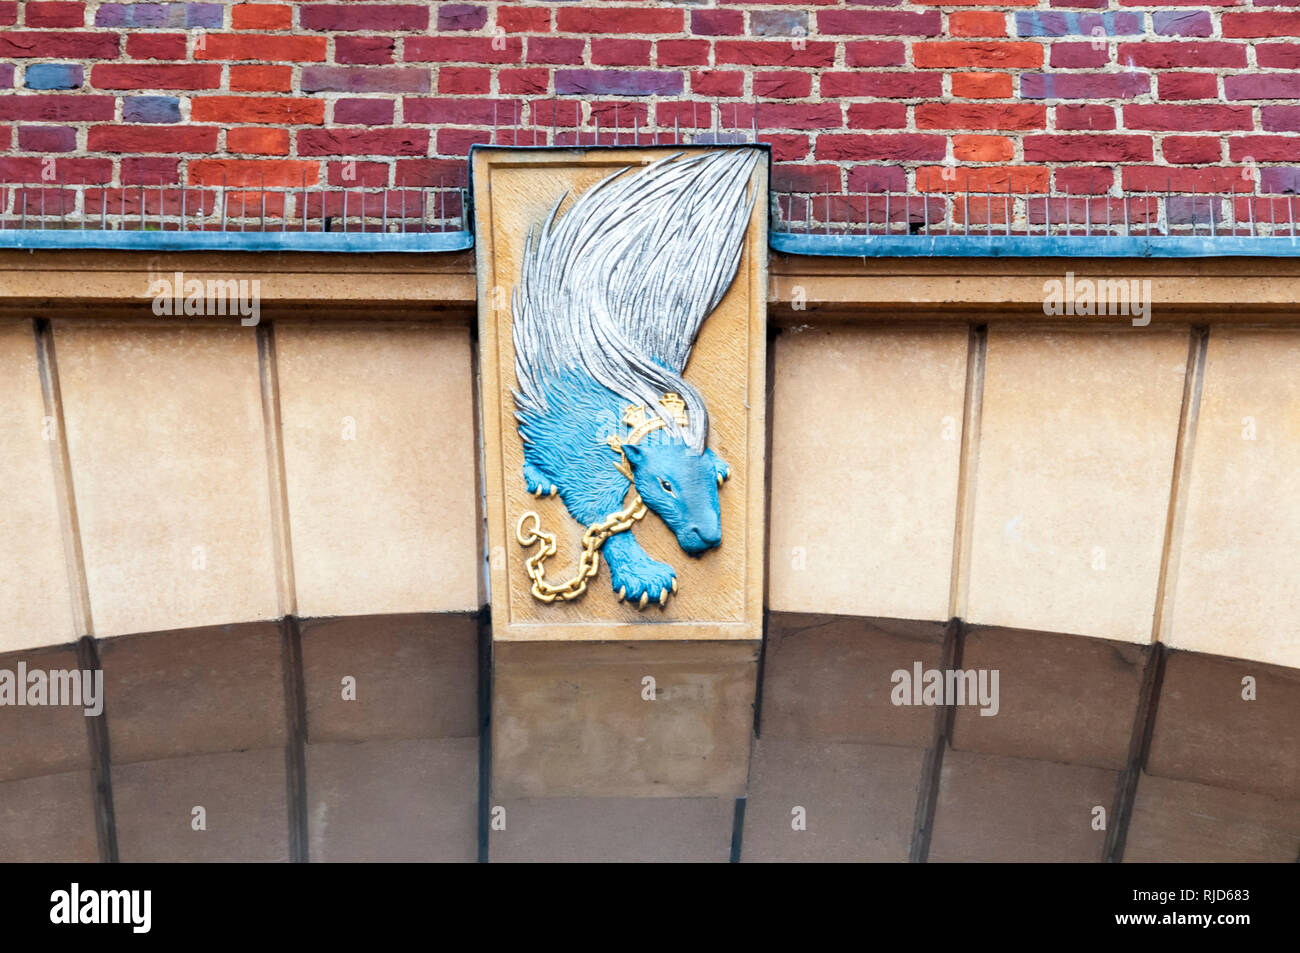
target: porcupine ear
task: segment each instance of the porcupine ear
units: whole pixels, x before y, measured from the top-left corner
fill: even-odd
[[[625,444],[622,448],[623,452],[629,463],[634,469],[638,467],[644,459],[643,450],[640,446],[633,444]]]

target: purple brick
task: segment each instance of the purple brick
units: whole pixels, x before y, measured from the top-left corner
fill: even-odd
[[[1201,10],[1174,10],[1172,11],[1157,11],[1153,13],[1153,25],[1155,34],[1196,37],[1208,37],[1212,35],[1212,21],[1210,12]]]
[[[1195,196],[1179,196],[1175,195],[1167,197],[1167,219],[1171,225],[1182,225],[1195,224],[1200,225],[1209,224],[1211,212],[1211,203],[1205,199]]]
[[[84,80],[84,71],[82,65],[57,63],[44,63],[28,65],[25,75],[25,86],[30,89],[48,90],[80,88]]]
[[[12,88],[14,83],[15,73],[15,66],[12,64],[0,64],[0,88]]]
[[[375,125],[392,125],[394,116],[394,104],[391,99],[381,98],[362,98],[358,99],[339,99],[335,104],[333,117],[335,123],[342,124]]]
[[[427,5],[407,4],[378,4],[349,2],[345,3],[316,3],[299,6],[299,20],[302,29],[324,31],[423,31],[429,27],[429,11]]]
[[[1263,106],[1260,112],[1263,131],[1276,132],[1300,132],[1300,106]]]
[[[1281,99],[1300,99],[1300,73],[1256,73],[1224,76],[1224,86],[1225,98],[1229,100]]]
[[[485,25],[487,20],[487,9],[481,6],[459,3],[441,3],[438,7],[437,27],[441,31],[472,30],[482,29]]]
[[[1141,34],[1141,15],[1127,12],[1082,13],[1023,11],[1015,14],[1016,29],[1019,36],[1108,36]]]
[[[167,96],[135,96],[123,98],[123,122],[158,124],[177,123],[181,121],[181,117],[178,98]]]
[[[721,36],[738,34],[743,31],[743,12],[736,10],[705,9],[692,11],[690,19],[691,33],[701,36]],[[750,16],[759,16],[756,11]]]
[[[1148,75],[1135,73],[1050,74],[1028,73],[1021,75],[1021,97],[1025,99],[1098,99],[1129,98],[1150,92],[1150,80]]]
[[[618,70],[557,70],[554,75],[556,95],[582,95],[586,94],[646,96],[653,95],[679,95],[683,90],[683,75],[677,72]]]
[[[771,11],[755,10],[750,13],[751,34],[758,36],[772,36],[795,37],[808,35],[808,13],[803,11]]]
[[[218,3],[209,3],[207,4],[185,4],[186,16],[185,25],[190,28],[220,29],[223,25],[223,5]]]
[[[1295,194],[1300,193],[1300,168],[1271,166],[1260,169],[1260,193],[1288,193]]]
[[[586,41],[584,39],[556,37],[543,37],[529,36],[527,42],[526,63],[554,65],[582,64]]]
[[[96,26],[151,28],[155,27],[220,29],[224,22],[223,5],[219,3],[137,3],[119,4],[103,4],[96,12],[95,22]]]
[[[418,67],[348,67],[310,66],[302,69],[301,90],[305,93],[328,91],[347,92],[414,93],[430,91],[430,70]]]
[[[76,131],[73,127],[43,126],[24,126],[19,129],[18,142],[20,151],[50,153],[76,151]]]
[[[96,26],[113,27],[121,27],[126,25],[127,17],[127,9],[125,5],[119,4],[105,4],[97,9],[94,22]]]

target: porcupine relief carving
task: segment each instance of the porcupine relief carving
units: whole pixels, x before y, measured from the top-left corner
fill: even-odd
[[[622,169],[584,192],[561,218],[558,201],[545,222],[530,229],[512,302],[517,389],[513,397],[525,459],[523,475],[528,491],[537,496],[558,495],[572,517],[588,528],[588,550],[576,579],[559,584],[542,579],[541,560],[554,552],[554,535],[542,532],[536,513],[523,514],[515,531],[521,544],[540,546],[528,565],[535,597],[547,602],[581,596],[604,556],[614,594],[641,608],[652,602],[663,606],[678,586],[676,570],[644,552],[630,527],[649,510],[664,521],[686,554],[697,556],[723,543],[719,496],[730,467],[707,447],[708,411],[699,392],[683,377],[700,327],[725,294],[736,274],[753,203],[748,184],[759,152],[747,148],[665,158],[638,170]]]

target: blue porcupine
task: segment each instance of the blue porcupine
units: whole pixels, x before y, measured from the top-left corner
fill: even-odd
[[[730,469],[707,445],[708,412],[700,393],[682,378],[701,324],[721,300],[736,275],[754,201],[749,185],[758,150],[735,149],[664,158],[635,171],[623,169],[584,192],[557,222],[562,196],[540,228],[530,229],[512,302],[517,388],[513,398],[525,455],[524,476],[529,493],[559,495],[572,517],[589,526],[620,510],[631,484],[649,510],[661,517],[686,553],[696,556],[722,544],[718,491]],[[675,569],[648,556],[630,531],[610,536],[603,546],[613,591],[635,604],[664,603],[677,586]],[[638,413],[652,420],[652,429],[631,430]]]

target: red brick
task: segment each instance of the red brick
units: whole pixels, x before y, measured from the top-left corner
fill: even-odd
[[[519,94],[528,95],[545,94],[549,89],[550,70],[542,68],[533,68],[529,69],[503,69],[498,72],[498,89],[501,94]]]
[[[187,37],[183,34],[135,33],[127,36],[126,43],[126,55],[134,59],[143,60],[153,59],[160,60],[185,60],[187,53]]]
[[[0,33],[0,57],[18,58],[69,59],[112,59],[119,55],[119,37],[118,33],[92,32],[15,31],[11,30]]]
[[[902,129],[907,127],[907,106],[902,103],[856,103],[848,106],[846,126],[855,129]]]
[[[0,95],[0,121],[27,120],[46,122],[68,122],[113,120],[115,112],[115,97],[71,93],[69,94]]]
[[[1042,65],[1043,49],[1039,44],[1023,42],[987,42],[983,43],[951,41],[919,42],[913,44],[913,63],[919,68],[1034,68]]]
[[[509,33],[532,33],[549,32],[551,28],[551,10],[543,8],[533,8],[502,6],[497,8],[496,23],[499,28]]]
[[[763,103],[758,109],[759,123],[766,128],[796,129],[811,130],[838,128],[843,125],[841,107],[838,103],[804,104]]]
[[[1159,73],[1157,88],[1157,98],[1163,100],[1185,100],[1218,99],[1218,88],[1217,75],[1210,73],[1180,72]]]
[[[382,65],[391,64],[394,58],[395,42],[392,37],[378,36],[353,37],[340,36],[335,38],[335,61],[340,64],[351,65]]]
[[[810,141],[807,136],[796,134],[765,133],[762,140],[771,146],[773,161],[782,162],[800,161],[810,156]]]
[[[399,159],[394,162],[393,182],[402,187],[439,187],[449,184],[464,184],[465,168],[462,162],[446,159]]]
[[[348,2],[338,3],[302,4],[299,9],[299,21],[301,29],[317,31],[377,31],[390,30],[407,32],[428,30],[429,24],[429,4],[376,4]]]
[[[629,66],[649,66],[651,62],[651,53],[652,43],[648,40],[622,39],[592,39],[591,44],[592,63],[598,65]],[[707,42],[704,46],[707,52]]]
[[[436,143],[437,152],[441,155],[448,156],[468,156],[470,147],[475,144],[488,143],[491,138],[491,132],[487,130],[442,129],[437,132]]]
[[[956,160],[987,163],[1005,163],[1014,157],[1014,144],[1011,139],[1001,136],[973,135],[954,135],[953,140],[953,155]]]
[[[697,95],[718,97],[725,96],[730,97],[743,95],[745,73],[740,71],[718,70],[700,70],[691,72],[691,91]]]
[[[206,64],[103,64],[92,66],[91,84],[101,89],[130,90],[143,89],[194,90],[219,88],[221,81],[221,66]]]
[[[1037,166],[961,167],[955,169],[935,166],[918,168],[915,173],[919,191],[947,192],[966,191],[1004,193],[1008,191],[1023,193],[1027,189],[1033,192],[1045,191],[1049,182],[1049,169]],[[946,171],[950,178],[943,178]]]
[[[354,187],[384,187],[389,183],[390,167],[386,162],[346,161],[332,161],[327,164],[327,181],[330,185]]]
[[[582,63],[586,43],[585,39],[550,37],[528,37],[526,62],[553,65],[574,65]]]
[[[320,168],[317,162],[286,160],[212,159],[199,159],[188,162],[188,182],[193,185],[243,187],[264,185],[276,187],[300,187],[305,177],[306,185],[313,186],[318,183]]]
[[[1105,105],[1062,105],[1055,107],[1056,129],[1063,131],[1081,131],[1112,130],[1116,128],[1116,116],[1114,107]]]
[[[1066,168],[1058,168],[1055,172],[1055,188],[1057,192],[1069,191],[1070,195],[1104,195],[1114,183],[1114,174],[1110,168],[1091,166],[1074,166]],[[1106,208],[1102,205],[1102,217]]]
[[[467,94],[472,95],[489,93],[491,85],[491,71],[485,68],[441,67],[438,71],[438,92],[444,94]]]
[[[51,28],[58,27],[79,27],[84,25],[84,4],[80,2],[32,2],[25,3],[25,25],[29,27]]]
[[[760,71],[753,75],[753,95],[762,98],[778,98],[782,99],[805,98],[811,95],[811,75],[805,72],[789,71]]]
[[[507,37],[502,41],[492,37],[457,36],[453,37],[436,37],[423,36],[407,38],[404,48],[404,62],[460,63],[519,63],[522,57],[523,41],[517,37]]]
[[[230,91],[235,92],[252,92],[256,91],[275,92],[289,92],[292,87],[292,68],[287,66],[233,65],[229,67],[230,73]]]
[[[1118,48],[1118,62],[1126,67],[1133,67],[1154,69],[1204,67],[1239,68],[1247,66],[1246,45],[1220,42],[1187,41],[1176,42],[1121,43]]]
[[[179,183],[179,158],[158,156],[144,156],[142,157],[124,157],[120,160],[121,172],[119,181],[125,183],[147,182],[157,184]]]
[[[335,102],[332,119],[335,124],[356,124],[373,126],[394,124],[395,102],[390,98],[361,98],[359,99],[340,99]]]
[[[941,93],[943,78],[938,74],[907,72],[828,72],[821,75],[821,95],[825,98],[854,97],[898,98],[923,98],[938,97]]]
[[[1046,120],[1046,107],[1038,105],[997,105],[945,103],[923,103],[915,107],[916,128],[921,129],[998,129],[1019,130],[1044,128]]]
[[[711,127],[713,120],[713,108],[710,104],[676,100],[668,102],[660,102],[656,108],[656,124],[664,128],[671,128],[675,126],[686,129]]]
[[[287,130],[275,128],[240,127],[228,130],[226,140],[227,152],[233,154],[287,155],[289,150],[289,135]]]
[[[328,155],[424,155],[428,152],[429,131],[397,127],[358,130],[334,129],[302,130],[297,134],[297,152],[299,156]]]
[[[1199,137],[1165,136],[1162,142],[1162,151],[1164,159],[1168,162],[1176,164],[1196,164],[1215,163],[1221,161],[1221,143],[1217,137]]]
[[[905,46],[902,42],[884,41],[861,41],[845,43],[845,59],[848,67],[902,66],[905,62]]]
[[[1150,136],[1093,134],[1095,135],[1048,135],[1026,136],[1022,141],[1025,161],[1072,162],[1084,156],[1093,161],[1143,162],[1153,160],[1153,143]]]
[[[937,160],[943,158],[946,150],[946,137],[935,135],[903,134],[824,134],[818,136],[815,148],[815,158],[827,160]]]
[[[232,28],[244,30],[288,30],[292,28],[293,13],[291,5],[283,4],[238,3],[232,7]]]
[[[833,65],[835,56],[835,43],[807,41],[801,50],[788,40],[760,41],[718,40],[715,44],[714,56],[717,65],[733,65],[827,67]]]
[[[323,62],[326,58],[328,40],[324,37],[271,35],[263,34],[207,34],[202,43],[196,42],[193,56],[197,60],[284,62]]]
[[[1105,45],[1098,47],[1086,42],[1056,42],[1050,46],[1050,66],[1059,69],[1077,69],[1098,68],[1106,66],[1110,61],[1109,47]]]
[[[1000,99],[1011,98],[1013,94],[1012,77],[1009,73],[989,73],[961,72],[951,74],[951,87],[953,96],[959,98],[982,99]]]
[[[823,11],[817,12],[817,32],[822,35],[890,36],[937,36],[942,34],[942,14],[938,11],[912,12],[874,10],[843,10]]]
[[[1281,43],[1279,44],[1256,44],[1255,49],[1257,65],[1262,68],[1295,69],[1300,68],[1300,44],[1294,43]]]
[[[1222,35],[1226,37],[1241,38],[1274,37],[1292,37],[1300,35],[1300,13],[1286,13],[1268,12],[1266,13],[1224,13],[1221,19]]]
[[[708,64],[709,54],[709,42],[702,40],[659,40],[656,45],[658,66],[702,66]],[[593,40],[593,57],[595,47],[598,41]]]
[[[744,31],[744,20],[742,12],[737,10],[705,9],[691,11],[690,32],[696,35],[719,36],[742,35]]]
[[[55,177],[67,183],[86,183],[103,184],[112,180],[112,160],[97,158],[92,159],[61,157],[55,161]],[[36,183],[43,181],[43,173],[46,168],[46,159],[39,156],[26,157],[0,157],[0,181]]]
[[[278,125],[319,124],[324,122],[324,101],[320,99],[279,97],[202,96],[192,98],[190,119],[195,122],[250,123]]]
[[[951,12],[948,17],[948,35],[955,37],[1001,37],[1006,35],[1006,14],[999,12],[967,12]]]
[[[1194,169],[1170,168],[1166,166],[1130,166],[1121,171],[1123,188],[1133,191],[1174,191],[1197,192],[1248,191],[1253,188],[1253,183],[1241,177],[1239,170],[1227,168]]]
[[[561,7],[556,12],[556,28],[559,32],[603,34],[676,34],[682,32],[684,27],[683,11],[670,9],[630,8],[604,9]]]
[[[1203,105],[1126,105],[1123,110],[1125,128],[1133,129],[1192,131],[1249,130],[1253,128],[1252,108],[1247,106]]]
[[[0,4],[0,26],[11,26],[16,24],[17,20],[18,5],[17,0],[3,0]]]
[[[192,126],[99,125],[90,127],[88,134],[88,152],[139,153],[212,153],[217,149],[218,127]]]
[[[1240,162],[1250,159],[1259,162],[1292,162],[1300,160],[1300,137],[1255,135],[1257,136],[1236,136],[1229,139],[1229,161]]]

